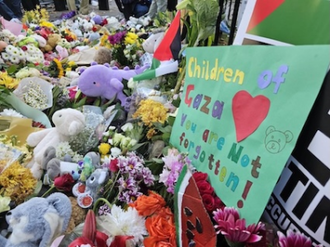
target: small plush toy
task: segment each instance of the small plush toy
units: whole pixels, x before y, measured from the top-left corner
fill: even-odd
[[[86,189],[80,191],[78,188],[79,187],[79,183],[77,184],[78,186],[73,188],[73,194],[77,196],[77,201],[79,206],[86,208],[90,207],[92,204],[96,202],[100,195],[100,191],[103,185],[107,182],[109,177],[109,173],[107,168],[98,168],[91,173],[85,183],[85,184],[84,188]],[[88,198],[87,202],[86,198]]]
[[[112,59],[112,54],[111,49],[109,49],[105,47],[101,47],[96,50],[93,60],[98,64],[103,64],[110,63],[110,62]]]
[[[12,232],[9,238],[7,239],[0,235],[0,247],[48,247],[54,239],[66,231],[71,215],[72,211],[70,199],[65,195],[61,193],[54,193],[46,198],[35,197],[19,205],[15,208],[7,213],[6,219]]]
[[[104,168],[105,169],[99,168],[98,168],[90,175],[86,182],[86,188],[85,193],[86,193],[90,194],[93,198],[94,203],[98,198],[99,196],[99,191],[102,185],[107,181],[109,176],[108,169]]]
[[[40,178],[42,174],[43,169],[46,169],[42,165],[42,160],[45,152],[47,148],[51,146],[55,147],[61,142],[69,141],[70,137],[76,135],[84,129],[85,123],[85,118],[84,114],[77,110],[69,108],[65,108],[55,112],[52,118],[55,127],[46,129],[36,132],[30,134],[27,139],[27,144],[32,147],[34,147],[33,154],[33,159],[29,165],[33,174],[36,178]]]
[[[164,36],[165,32],[163,31],[159,31],[161,32],[156,32],[150,35],[142,44],[143,49],[147,52],[153,54],[159,45]]]
[[[111,67],[108,65],[99,65],[94,63],[84,71],[79,77],[78,86],[82,93],[88,96],[94,97],[98,97],[100,96],[107,99],[112,99],[116,96],[120,100],[122,105],[125,105],[126,97],[122,91],[124,87],[121,80],[125,79],[128,80],[134,76],[141,73],[150,66],[142,66],[144,67],[137,66],[134,70],[127,67],[123,69],[119,69],[116,67],[109,68]]]
[[[92,17],[92,21],[96,24],[100,25],[102,23],[103,19],[100,15],[96,15]]]
[[[62,175],[66,173],[70,173],[75,180],[79,179],[80,176],[79,171],[82,168],[79,164],[72,162],[71,157],[67,157],[63,160],[56,158],[56,150],[54,147],[50,146],[45,151],[44,156],[42,160],[42,165],[46,170],[45,176],[47,180],[48,178],[53,181],[56,177]],[[88,152],[85,156],[85,157],[89,157],[91,159],[91,163],[93,167],[98,168],[100,165],[100,157],[98,153],[94,152]],[[50,182],[44,179],[44,182]]]
[[[58,57],[58,58],[60,61],[68,57],[69,56],[68,51],[67,49],[59,45],[56,45],[55,50],[57,51]]]
[[[56,33],[52,34],[49,34],[47,41],[47,43],[43,48],[43,50],[47,52],[51,51],[56,47],[57,43],[61,41],[61,35],[59,34],[55,34]]]

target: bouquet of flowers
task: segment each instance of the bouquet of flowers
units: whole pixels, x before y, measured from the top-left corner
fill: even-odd
[[[112,65],[114,65],[121,68],[127,66],[133,68],[139,64],[139,58],[143,55],[142,40],[136,33],[125,30],[124,30],[108,35],[103,35],[101,38],[101,46],[104,46],[110,48],[112,52]]]

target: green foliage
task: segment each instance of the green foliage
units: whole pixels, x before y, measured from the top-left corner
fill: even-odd
[[[11,106],[12,105],[8,103],[6,99],[6,96],[10,95],[10,90],[3,86],[0,86],[0,111],[4,110],[2,109],[10,108],[14,108]]]
[[[204,45],[204,41],[210,36],[214,34],[216,21],[219,13],[219,6],[218,1],[214,0],[203,1],[197,0],[184,0],[178,4],[177,7],[178,10],[187,10],[191,21],[183,20],[187,28],[188,47],[198,46],[200,44]]]

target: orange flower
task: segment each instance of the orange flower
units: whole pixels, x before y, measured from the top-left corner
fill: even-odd
[[[166,219],[170,222],[174,222],[174,216],[170,208],[168,207],[165,208],[164,206],[163,208],[161,208],[157,214],[161,217],[165,218]]]
[[[130,206],[135,208],[138,211],[139,215],[146,217],[156,213],[163,208],[166,204],[165,200],[158,194],[154,192],[150,191],[149,192],[149,196],[143,195],[138,197],[137,200],[130,204]]]
[[[147,218],[145,223],[147,231],[148,231],[149,235],[149,237],[145,238],[144,241],[144,246],[147,247],[175,247],[176,245],[176,234],[175,227],[173,219],[173,217],[168,218],[161,217],[163,216],[158,214],[151,217]]]

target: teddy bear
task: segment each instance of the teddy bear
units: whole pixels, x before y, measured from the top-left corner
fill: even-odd
[[[43,50],[43,51],[47,52],[52,51],[61,40],[61,38],[62,38],[60,34],[59,34],[51,33],[53,34],[49,34],[48,36],[46,45],[42,48]]]
[[[17,206],[6,214],[6,220],[12,232],[8,239],[0,235],[0,247],[48,247],[54,239],[65,232],[68,226],[72,212],[72,208],[70,200],[65,194],[57,192],[47,197],[48,198],[35,197]]]
[[[109,49],[105,47],[99,47],[96,51],[93,60],[98,64],[103,64],[110,63],[112,59],[112,53],[111,49]]]
[[[75,109],[68,108],[64,108],[55,112],[52,117],[52,120],[55,126],[55,127],[44,129],[40,131],[32,133],[28,136],[26,141],[29,146],[34,147],[33,154],[33,158],[29,165],[34,176],[38,179],[41,177],[44,167],[42,167],[42,160],[45,152],[47,148],[51,146],[55,147],[62,142],[69,141],[71,137],[76,135],[84,129],[85,125],[85,115],[81,112]]]
[[[75,197],[69,197],[71,203],[72,211],[71,217],[66,230],[65,234],[69,234],[73,232],[75,228],[75,227],[84,222],[86,217],[87,211],[79,206]]]

